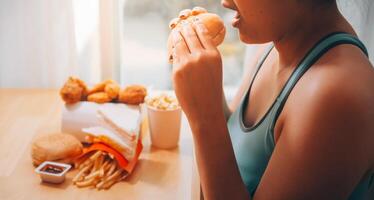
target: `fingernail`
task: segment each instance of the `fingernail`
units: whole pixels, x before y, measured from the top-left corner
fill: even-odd
[[[189,9],[184,9],[186,10],[182,10],[179,14],[179,18],[182,19],[187,19],[191,14],[191,10]]]
[[[180,19],[179,18],[175,18],[171,20],[169,24],[169,28],[172,29],[176,27],[179,22]]]
[[[202,13],[206,13],[208,11],[204,8],[200,7],[194,7],[191,12],[192,15],[197,15]]]

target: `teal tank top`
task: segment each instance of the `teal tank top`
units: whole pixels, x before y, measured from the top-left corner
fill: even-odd
[[[341,44],[352,44],[358,47],[368,56],[367,50],[361,41],[357,38],[349,34],[343,33],[332,33],[319,41],[305,56],[291,75],[276,99],[263,117],[256,124],[251,127],[246,127],[243,122],[243,115],[248,103],[247,101],[252,85],[257,74],[262,65],[269,54],[273,47],[263,56],[258,65],[247,92],[242,98],[239,108],[231,115],[228,121],[228,127],[236,159],[242,179],[248,191],[253,196],[264,172],[266,168],[275,146],[274,135],[274,128],[278,117],[291,91],[301,77],[325,52],[334,47]],[[363,199],[372,184],[374,176],[371,174],[362,179],[353,192],[349,199]]]

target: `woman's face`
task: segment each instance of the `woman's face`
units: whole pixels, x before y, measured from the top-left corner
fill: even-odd
[[[239,29],[240,39],[246,43],[264,43],[276,40],[282,37],[287,31],[292,29],[293,24],[295,24],[298,17],[303,12],[297,0],[222,0],[222,5],[227,8],[238,11],[232,22],[233,26]]]

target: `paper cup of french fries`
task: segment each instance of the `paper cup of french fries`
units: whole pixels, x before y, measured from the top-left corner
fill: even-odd
[[[133,159],[129,161],[122,155],[114,149],[107,145],[102,143],[96,143],[85,149],[81,157],[75,162],[75,166],[79,171],[72,180],[74,184],[78,187],[94,187],[99,190],[104,189],[109,189],[113,185],[118,182],[124,180],[133,170],[135,165],[138,160],[139,155],[142,149],[141,143],[139,141],[136,151],[135,155]]]
[[[165,149],[169,149],[178,146],[179,139],[180,135],[181,117],[181,109],[175,97],[170,96],[165,94],[161,94],[156,96],[147,98],[146,101],[150,132],[151,140],[152,145],[159,148]]]
[[[74,184],[79,187],[87,187],[91,186],[95,187],[100,190],[101,189],[108,189],[115,183],[123,179],[127,176],[127,172],[120,168],[116,160],[109,153],[102,151],[98,150],[86,157],[86,159],[82,160],[82,163],[77,165],[79,171],[73,179]]]

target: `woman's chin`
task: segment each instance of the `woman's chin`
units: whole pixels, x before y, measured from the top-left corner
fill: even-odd
[[[251,34],[244,32],[240,31],[240,28],[239,31],[239,35],[240,39],[243,43],[250,44],[261,44],[269,42],[270,41],[264,38],[260,38],[255,35],[257,34]]]
[[[239,32],[239,36],[241,41],[247,44],[252,44],[256,43],[254,39],[252,38],[254,37],[252,37],[247,34],[240,32],[240,29]]]

